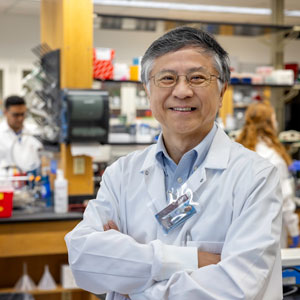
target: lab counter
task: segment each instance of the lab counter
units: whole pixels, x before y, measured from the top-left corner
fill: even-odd
[[[12,292],[15,284],[22,274],[23,263],[27,264],[28,273],[36,284],[40,281],[46,264],[48,265],[51,273],[58,285],[56,290],[48,292],[33,291],[35,300],[43,300],[62,299],[61,296],[65,294],[74,300],[81,299],[94,299],[90,293],[77,289],[66,289],[61,286],[61,266],[68,263],[67,249],[64,239],[65,235],[75,227],[79,223],[82,218],[82,212],[71,212],[63,214],[58,214],[50,210],[45,210],[37,212],[27,212],[15,210],[10,218],[0,218],[0,292]]]
[[[30,213],[22,211],[14,210],[11,217],[9,218],[0,218],[0,225],[6,223],[31,222],[35,222],[40,221],[40,222],[55,221],[64,221],[81,220],[82,218],[83,213],[79,212],[58,213],[54,213],[52,209],[51,210],[47,210],[36,212],[32,212]]]

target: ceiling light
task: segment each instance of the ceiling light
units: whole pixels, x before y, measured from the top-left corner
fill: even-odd
[[[225,6],[211,5],[189,4],[165,2],[142,1],[132,0],[94,0],[93,2],[94,4],[111,6],[136,7],[134,8],[147,8],[166,9],[191,11],[214,12],[225,13],[248,14],[271,15],[271,9],[267,8],[255,8],[245,7]],[[300,16],[300,11],[287,11],[286,9],[285,14],[287,16],[291,16],[296,17]]]

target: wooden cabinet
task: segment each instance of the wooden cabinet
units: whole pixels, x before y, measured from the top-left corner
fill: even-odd
[[[87,292],[80,289],[65,289],[60,286],[60,270],[61,264],[68,264],[67,249],[64,241],[64,237],[80,220],[59,220],[16,222],[4,222],[1,219],[0,226],[0,293],[9,292],[14,292],[14,286],[23,273],[23,263],[27,263],[27,273],[37,285],[44,271],[44,266],[47,264],[52,275],[58,285],[57,289],[49,291],[34,290],[30,292],[36,300],[68,299],[69,300],[94,300],[99,298]]]

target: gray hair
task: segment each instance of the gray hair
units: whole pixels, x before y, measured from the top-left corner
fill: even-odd
[[[174,52],[182,48],[190,46],[192,47],[199,48],[205,53],[211,56],[214,60],[214,65],[219,74],[221,84],[219,84],[220,90],[224,84],[230,81],[230,75],[229,58],[227,53],[210,33],[196,28],[185,26],[181,27],[178,27],[166,33],[152,43],[143,56],[141,63],[141,76],[142,82],[146,85],[148,84],[155,59],[164,55],[170,52]]]

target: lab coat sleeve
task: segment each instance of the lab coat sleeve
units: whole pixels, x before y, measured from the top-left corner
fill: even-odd
[[[283,224],[287,227],[289,235],[293,237],[299,235],[299,227],[298,222],[299,224],[298,216],[295,212],[296,206],[293,198],[295,193],[294,192],[294,188],[292,180],[293,179],[289,177],[288,170],[286,166],[282,166],[278,168],[280,175],[280,179],[283,197]]]
[[[141,293],[130,294],[130,299],[135,300],[165,299],[178,300],[186,299],[195,300],[214,300],[218,299],[227,300],[261,300],[264,294],[270,279],[276,258],[278,259],[280,234],[281,228],[281,194],[278,175],[275,167],[268,167],[252,178],[248,178],[254,181],[245,195],[246,198],[238,215],[234,218],[226,236],[221,255],[221,260],[218,264],[206,266],[190,272],[186,271],[180,271],[173,274],[170,279],[155,283],[150,287]],[[279,294],[271,299],[281,299]]]
[[[112,220],[117,224],[119,229],[122,231],[118,201],[121,187],[119,180],[121,173],[116,164],[107,170],[103,178],[99,192],[96,200],[91,200],[86,208],[83,219],[71,232],[66,235],[65,239],[68,249],[69,259],[69,263],[78,286],[95,294],[100,294],[114,291],[121,294],[125,294],[141,292],[158,280],[167,279],[175,272],[182,270],[192,270],[197,268],[197,247],[192,248],[180,247],[169,245],[164,245],[160,240],[155,240],[148,244],[141,244],[137,242],[131,237],[115,230],[103,231],[103,226],[108,220]],[[164,254],[171,253],[170,256]]]

